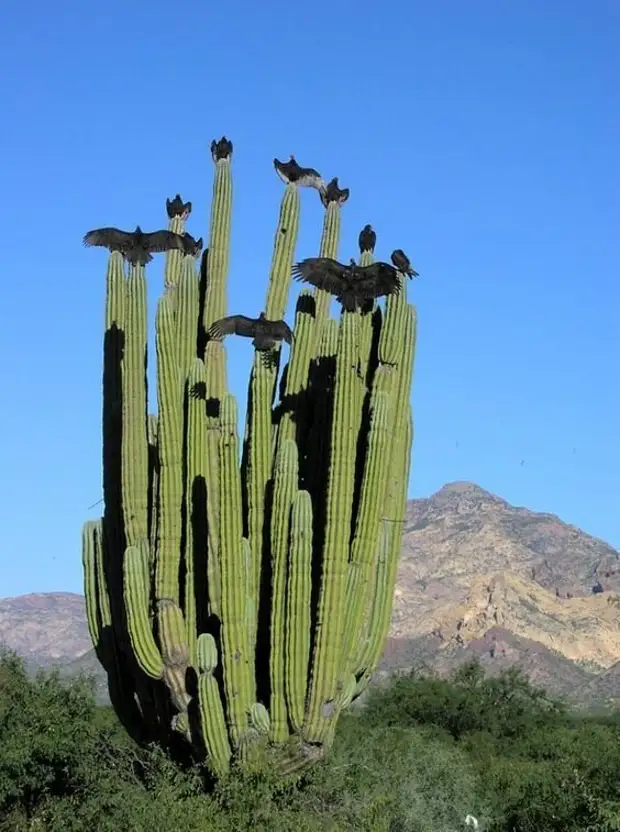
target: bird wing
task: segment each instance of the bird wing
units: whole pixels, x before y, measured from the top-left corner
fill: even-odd
[[[356,293],[365,298],[376,297],[388,294],[397,294],[400,290],[401,285],[397,270],[389,264],[378,261],[366,267],[358,267],[357,271],[358,277],[354,284]]]
[[[283,340],[290,344],[292,343],[293,334],[287,323],[283,320],[270,322],[269,329],[269,334],[271,334],[275,337]]]
[[[184,242],[182,236],[173,232],[166,230],[160,230],[158,231],[144,234],[144,239],[147,247],[150,252],[164,252],[173,249],[184,250]]]
[[[331,258],[307,258],[293,266],[293,275],[295,279],[307,282],[332,294],[338,295],[350,286],[350,267],[343,265]]]
[[[296,182],[300,186],[320,188],[325,186],[324,181],[319,172],[312,168],[300,168]]]
[[[213,323],[209,329],[209,335],[213,337],[221,338],[227,335],[232,334],[248,337],[252,337],[256,335],[257,331],[257,320],[241,315],[233,315],[221,319]]]
[[[83,242],[85,246],[121,247],[129,244],[132,236],[130,232],[126,232],[114,227],[106,227],[95,229],[88,232],[83,238]]]

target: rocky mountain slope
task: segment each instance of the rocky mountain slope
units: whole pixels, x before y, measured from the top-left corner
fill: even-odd
[[[517,662],[534,681],[554,693],[583,701],[620,699],[620,611],[614,601],[620,592],[620,552],[551,515],[516,507],[470,483],[450,483],[429,498],[409,501],[393,613],[392,627],[381,668],[423,664],[444,673],[475,654],[492,674]],[[82,596],[55,592],[0,600],[0,639],[35,664],[77,661],[74,669],[97,667],[87,630]]]

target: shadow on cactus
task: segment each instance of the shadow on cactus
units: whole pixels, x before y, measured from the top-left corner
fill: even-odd
[[[332,743],[339,714],[365,689],[380,657],[388,631],[404,515],[413,430],[410,397],[417,317],[405,294],[411,264],[401,250],[392,265],[374,261],[375,233],[368,225],[360,236],[360,262],[345,266],[337,262],[341,211],[350,193],[333,179],[328,186],[313,168],[305,178],[276,160],[276,171],[285,180],[263,317],[227,316],[226,294],[232,207],[231,142],[224,137],[211,145],[215,171],[208,246],[196,271],[200,245],[184,229],[192,207],[178,195],[166,203],[170,229],[145,239],[100,228],[96,239],[111,250],[107,270],[103,387],[104,515],[83,527],[83,558],[89,629],[100,660],[107,672],[112,703],[128,731],[139,741],[157,740],[178,757],[205,762],[215,777],[225,774],[233,764],[254,765],[266,755],[284,774],[299,771],[324,756]],[[147,322],[145,256],[135,249],[165,252],[164,288],[156,313],[157,415],[147,414]],[[228,392],[224,335],[252,336],[254,349],[241,465],[236,399]],[[301,187],[318,190],[325,212],[319,257],[295,263]],[[311,285],[299,295],[292,333],[284,321],[293,272]],[[328,316],[332,295],[343,303],[339,320]],[[290,344],[290,358],[279,374],[282,340]],[[386,295],[384,310],[376,303]]]

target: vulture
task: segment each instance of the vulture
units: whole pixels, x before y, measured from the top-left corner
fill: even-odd
[[[215,163],[219,160],[228,158],[232,155],[233,147],[233,143],[224,136],[219,141],[213,140],[210,147],[211,153]]]
[[[192,203],[190,202],[184,203],[179,193],[175,197],[174,200],[166,199],[166,206],[167,214],[170,219],[179,216],[185,219],[190,215],[192,208]]]
[[[203,241],[202,237],[197,240],[191,235],[186,232],[182,235],[183,245],[183,253],[186,255],[190,255],[197,259],[201,254],[203,246]]]
[[[402,273],[408,275],[410,279],[419,276],[418,272],[413,269],[407,256],[400,248],[392,252],[391,257],[392,262],[396,269]]]
[[[338,177],[334,177],[327,185],[319,191],[321,201],[326,209],[330,202],[336,202],[342,205],[347,201],[350,195],[350,189],[348,188],[340,189],[338,182]]]
[[[320,257],[306,259],[293,266],[293,275],[296,280],[304,281],[335,296],[346,311],[354,311],[367,301],[385,295],[398,294],[401,287],[398,272],[393,266],[379,261],[364,267],[356,265],[355,261],[351,260],[350,265],[344,265],[333,259]]]
[[[90,231],[83,238],[84,245],[106,247],[110,252],[119,251],[125,259],[134,265],[148,263],[153,259],[151,254],[176,249],[183,251],[185,246],[183,237],[168,230],[161,230],[149,233],[144,232],[137,225],[135,231],[129,232],[112,227],[101,228]]]
[[[370,224],[366,224],[360,233],[358,239],[360,254],[366,251],[373,252],[376,244],[376,234]]]
[[[260,351],[268,350],[274,347],[277,342],[283,340],[291,344],[294,335],[284,320],[268,320],[262,312],[258,318],[252,318],[241,315],[228,316],[213,323],[208,331],[209,337],[221,339],[230,334],[253,338],[253,346]]]
[[[320,191],[325,188],[325,183],[318,171],[313,168],[307,167],[301,167],[297,162],[292,153],[288,162],[283,162],[274,157],[273,163],[278,175],[286,184],[293,183],[305,187],[312,187]]]

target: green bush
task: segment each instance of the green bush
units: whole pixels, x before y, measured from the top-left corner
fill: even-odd
[[[84,678],[65,683],[55,674],[43,674],[29,680],[20,659],[9,653],[0,656],[0,830],[10,832],[118,832],[176,832],[180,829],[199,832],[278,832],[329,832],[465,832],[464,819],[468,813],[478,818],[481,832],[616,832],[620,827],[620,788],[616,780],[620,762],[620,721],[615,713],[595,717],[571,712],[549,699],[514,671],[486,680],[477,665],[464,668],[448,681],[412,673],[371,692],[366,707],[343,718],[330,756],[298,780],[283,781],[267,766],[257,764],[253,770],[235,771],[210,788],[201,768],[180,768],[155,746],[141,748],[128,737],[109,708],[96,708],[92,685]]]

